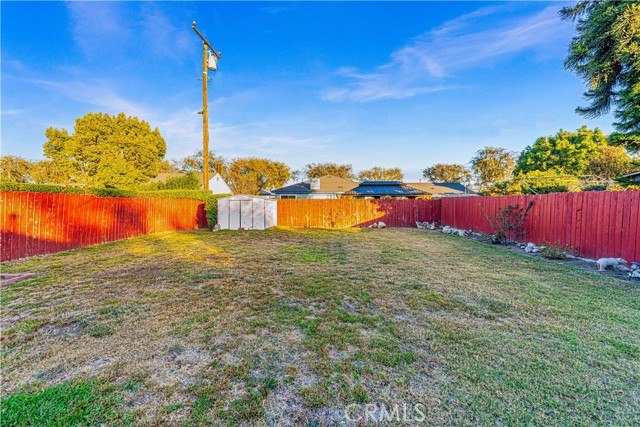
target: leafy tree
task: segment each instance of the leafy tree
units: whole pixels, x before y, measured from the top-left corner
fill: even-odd
[[[304,172],[308,179],[323,177],[321,176],[330,175],[348,179],[354,179],[355,177],[353,170],[352,165],[348,164],[324,163],[313,163],[305,165]]]
[[[33,164],[32,162],[21,157],[13,156],[0,156],[0,175],[7,179],[18,182],[33,182],[32,176]]]
[[[609,135],[609,140],[611,145],[620,146],[624,146],[629,152],[638,154],[640,151],[640,133],[634,134],[630,133],[626,134],[615,132]]]
[[[226,178],[231,188],[235,194],[258,194],[260,190],[264,189],[269,190],[283,186],[291,178],[291,172],[288,166],[281,162],[258,158],[239,158],[232,161],[229,166]]]
[[[482,191],[482,195],[498,196],[503,195],[526,194],[546,194],[554,192],[559,192],[580,191],[582,184],[581,180],[577,177],[567,176],[555,171],[532,171],[525,174],[522,174],[508,180],[496,183],[487,187]]]
[[[52,161],[48,160],[44,160],[33,163],[31,174],[33,182],[37,184],[67,184],[69,181],[69,177]]]
[[[178,171],[187,172],[193,171],[202,173],[204,169],[204,165],[203,150],[200,150],[193,155],[185,157],[180,160],[172,162],[173,168]],[[226,178],[228,166],[228,162],[225,158],[218,156],[213,151],[209,151],[209,173],[219,173],[224,178]]]
[[[511,152],[503,148],[497,147],[487,147],[478,151],[471,160],[472,168],[480,186],[485,187],[494,183],[506,180],[511,176],[516,163],[516,156]]]
[[[166,143],[158,129],[151,130],[148,123],[121,113],[116,116],[100,113],[89,113],[75,121],[74,134],[69,135],[68,131],[63,129],[48,128],[45,133],[47,140],[44,145],[44,155],[52,160],[56,165],[72,182],[98,186],[121,188],[145,182],[158,173],[159,164],[166,153]]]
[[[404,176],[402,170],[396,167],[394,168],[383,168],[377,166],[370,169],[361,171],[359,174],[360,181],[402,181]]]
[[[618,139],[634,150],[639,150],[638,139],[640,135],[640,4],[636,1],[598,0],[581,0],[576,5],[563,8],[560,13],[562,19],[576,21],[577,34],[572,40],[565,63],[566,68],[573,71],[587,83],[585,97],[590,103],[585,107],[578,107],[576,111],[587,118],[596,117],[608,113],[613,105],[615,108],[614,115],[618,121],[614,124],[617,130],[629,137]]]
[[[175,161],[164,160],[158,164],[158,173],[172,173],[181,172],[181,170],[174,165]]]
[[[545,194],[559,192],[573,192],[580,191],[582,186],[581,180],[576,177],[563,175],[561,172],[550,170],[552,171],[531,171],[516,178],[516,185],[520,185],[521,189],[520,193],[525,194]]]
[[[599,155],[601,147],[608,146],[608,141],[605,135],[598,129],[592,131],[583,125],[577,132],[571,132],[560,130],[555,136],[539,137],[532,146],[526,147],[519,157],[515,171],[516,174],[523,174],[533,171],[554,171],[566,175],[583,175],[589,173],[588,168],[590,163]]]
[[[201,185],[201,180],[200,176],[197,172],[191,171],[182,176],[169,178],[164,182],[158,184],[158,190],[190,189],[195,190],[200,189]]]
[[[427,179],[431,182],[445,182],[449,183],[454,182],[467,183],[471,180],[472,172],[464,166],[459,164],[445,164],[439,163],[427,168],[423,170],[423,177]]]
[[[632,159],[629,155],[626,150],[621,147],[615,146],[604,146],[599,147],[597,155],[591,160],[587,168],[587,173],[599,176],[608,179],[612,179],[617,176],[632,172],[634,168],[634,164]]]

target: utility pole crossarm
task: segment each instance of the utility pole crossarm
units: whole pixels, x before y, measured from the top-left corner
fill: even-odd
[[[221,54],[215,50],[212,46],[205,38],[196,27],[196,23],[194,20],[192,23],[192,28],[198,35],[202,40],[205,45],[209,47],[215,56],[219,59],[221,58]]]

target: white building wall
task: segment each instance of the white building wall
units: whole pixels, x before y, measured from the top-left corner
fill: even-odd
[[[217,173],[212,177],[210,178],[209,183],[209,190],[214,194],[232,194],[232,191],[228,185],[220,175],[221,174]]]

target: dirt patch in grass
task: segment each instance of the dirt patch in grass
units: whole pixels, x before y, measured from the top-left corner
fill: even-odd
[[[466,239],[413,230],[383,229],[354,231],[277,229],[263,232],[169,233],[131,239],[60,254],[6,263],[3,271],[34,271],[36,278],[0,289],[3,328],[1,360],[4,392],[3,411],[16,411],[15,402],[39,401],[53,395],[62,402],[93,392],[82,387],[107,388],[103,414],[82,425],[99,425],[102,415],[137,425],[350,425],[345,412],[350,405],[423,405],[427,424],[495,425],[634,424],[640,399],[640,292],[637,286],[549,261],[536,259]],[[20,403],[25,416],[36,407]]]

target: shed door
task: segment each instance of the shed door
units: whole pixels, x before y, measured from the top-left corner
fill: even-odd
[[[241,200],[240,212],[241,214],[240,225],[243,229],[248,230],[253,228],[252,208],[253,204],[252,200]]]
[[[218,221],[221,229],[229,229],[229,200],[225,200],[221,199],[222,200],[218,200]],[[216,224],[210,224],[211,227]]]
[[[253,228],[256,230],[265,230],[265,220],[264,216],[265,210],[265,200],[261,199],[253,199]]]
[[[237,230],[240,226],[240,214],[241,202],[238,200],[229,200],[229,230]]]

